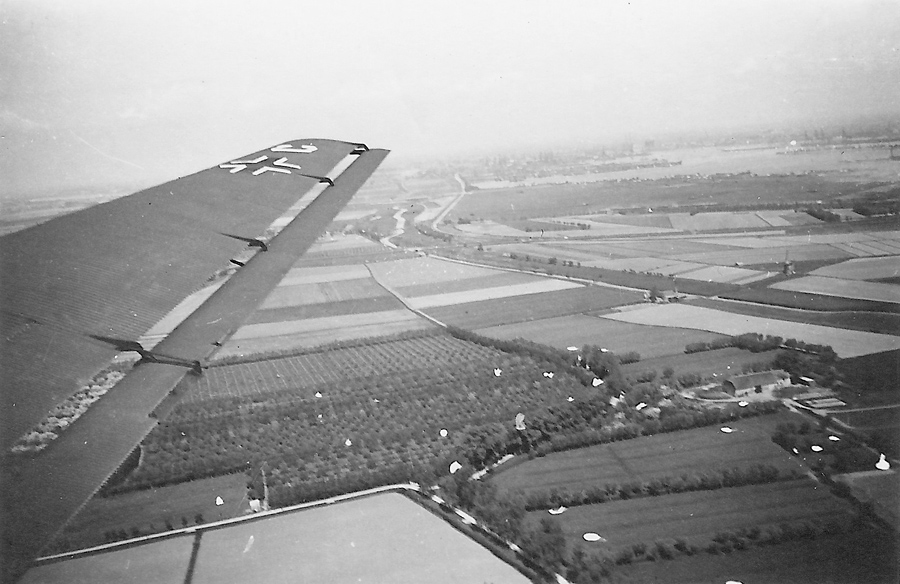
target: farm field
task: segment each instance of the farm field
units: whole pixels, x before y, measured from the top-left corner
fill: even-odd
[[[869,528],[863,528],[853,532],[827,537],[819,537],[811,541],[794,541],[722,555],[711,555],[704,553],[688,558],[680,557],[674,561],[658,562],[643,562],[616,567],[615,574],[622,582],[646,584],[721,584],[728,581],[803,584],[896,584],[899,567],[896,542],[882,532]]]
[[[758,303],[746,303],[700,297],[686,299],[685,304],[719,310],[739,314],[833,327],[884,333],[889,334],[900,334],[900,314],[889,314],[873,312],[849,311],[827,312],[823,311],[801,310],[765,305]]]
[[[602,286],[584,286],[564,290],[459,304],[451,306],[430,308],[425,311],[428,315],[444,323],[466,329],[475,329],[483,327],[507,324],[606,309],[612,307],[641,302],[644,296],[639,292]]]
[[[246,486],[247,480],[243,473],[222,476],[187,482],[160,488],[154,488],[105,497],[94,496],[63,530],[63,538],[79,542],[79,548],[105,543],[104,534],[109,530],[139,528],[144,533],[155,532],[163,529],[166,521],[170,521],[173,527],[181,529],[183,517],[193,526],[198,512],[207,521],[226,519],[239,516],[249,509]],[[218,507],[215,502],[217,496],[223,497],[224,505]]]
[[[889,256],[885,257],[852,259],[847,261],[816,269],[809,274],[813,275],[856,280],[874,280],[893,277],[900,275],[900,256]]]
[[[331,316],[326,316],[281,322],[250,324],[243,327],[227,341],[217,354],[217,358],[248,355],[295,348],[307,348],[334,342],[391,335],[411,331],[423,330],[435,327],[432,323],[410,311],[403,309]]]
[[[809,343],[830,345],[840,357],[846,358],[900,348],[900,337],[793,322],[735,314],[718,310],[683,304],[667,304],[602,315],[602,318],[638,324],[687,328],[710,331],[731,336],[751,332],[767,335],[780,336],[785,339],[794,338]]]
[[[853,157],[866,157],[851,173],[834,173],[848,164],[837,153],[819,152],[780,157],[772,150],[753,153],[724,153],[716,148],[694,153],[679,150],[672,153],[673,159],[683,161],[679,166],[640,169],[599,174],[592,178],[595,182],[580,184],[554,184],[530,186],[513,186],[479,191],[477,196],[465,196],[448,217],[455,222],[458,217],[475,217],[500,221],[509,214],[510,204],[514,205],[516,215],[534,217],[593,214],[620,207],[625,200],[631,208],[666,205],[702,205],[714,202],[725,205],[741,205],[750,200],[761,203],[778,203],[788,200],[797,200],[799,194],[815,189],[817,193],[808,195],[807,200],[828,199],[837,195],[848,196],[864,187],[851,181],[896,180],[895,173],[884,152],[852,152]],[[730,172],[741,173],[746,171],[755,172],[761,176],[711,176],[707,178],[695,178],[688,175]],[[807,174],[762,176],[774,173],[797,173],[802,166],[819,172]],[[573,177],[561,177],[558,182],[578,180]],[[641,181],[627,180],[635,177],[643,177]]]
[[[202,377],[187,381],[192,386],[182,402],[200,402],[221,397],[253,396],[275,391],[303,389],[323,384],[384,375],[396,375],[406,372],[421,371],[424,362],[431,367],[452,365],[459,362],[482,361],[497,356],[495,352],[479,345],[464,342],[446,334],[422,331],[421,336],[345,348],[338,348],[252,362],[210,367]]]
[[[408,286],[414,286],[422,284],[450,282],[496,275],[502,271],[493,269],[469,265],[445,260],[431,256],[380,262],[369,266],[377,280],[389,288],[398,290]]]
[[[262,310],[292,306],[301,306],[331,302],[389,296],[389,293],[380,286],[367,274],[366,278],[350,279],[343,279],[335,281],[277,286],[263,302],[258,309]]]
[[[502,339],[522,338],[564,349],[569,346],[598,345],[617,353],[636,351],[643,357],[650,358],[683,353],[685,345],[696,342],[708,342],[722,337],[720,335],[683,328],[637,325],[624,322],[613,324],[613,320],[579,314],[476,329],[477,334]]]
[[[210,382],[224,383],[197,394],[199,400],[182,402],[144,439],[142,463],[118,490],[128,490],[247,469],[247,461],[268,461],[268,482],[272,504],[285,505],[331,489],[337,493],[407,479],[414,469],[429,468],[457,452],[469,431],[486,425],[511,424],[518,412],[529,413],[566,402],[570,395],[577,401],[598,393],[573,375],[552,364],[557,374],[552,380],[542,376],[549,365],[543,359],[476,346],[458,347],[456,341],[442,345],[449,350],[442,355],[412,363],[418,367],[398,372],[384,366],[392,353],[394,360],[409,359],[408,348],[421,340],[397,341],[373,347],[373,352],[386,351],[390,354],[372,365],[360,361],[358,376],[298,387],[292,382],[314,376],[309,371],[290,373],[290,368],[304,360],[282,360],[278,369],[251,362],[239,367],[211,368]],[[322,377],[331,364],[324,360],[315,367]],[[439,429],[449,430],[447,436],[440,436]]]
[[[23,584],[95,584],[99,582],[145,582],[149,584],[175,584],[184,582],[192,554],[193,536],[185,535],[150,544],[141,545],[104,553],[84,556],[68,560],[39,565],[29,570],[19,582]]]
[[[409,583],[494,582],[498,584],[525,584],[529,581],[513,568],[433,514],[401,495],[389,493],[302,511],[204,533],[192,581],[196,584],[217,584],[228,581],[303,582],[355,582],[359,581]]]
[[[586,550],[610,552],[642,542],[649,544],[658,540],[682,538],[695,545],[706,545],[717,532],[754,527],[767,527],[782,523],[812,520],[829,521],[833,520],[846,525],[852,520],[853,512],[849,504],[807,478],[774,483],[674,494],[575,507],[557,517],[569,545],[582,544]],[[586,532],[597,532],[608,541],[584,546],[581,535]],[[528,521],[535,522],[548,515],[546,510],[528,513]]]
[[[771,287],[778,289],[846,298],[852,298],[900,304],[900,285],[816,276],[808,276],[772,284]]]
[[[745,468],[758,464],[771,464],[785,474],[795,471],[805,472],[805,467],[770,440],[777,423],[797,420],[800,416],[784,413],[740,420],[729,424],[736,432],[724,435],[717,427],[706,427],[648,436],[549,454],[496,473],[491,480],[502,490],[514,490],[526,493],[537,490],[557,489],[575,491],[608,483],[612,484],[670,476],[736,468]]]
[[[451,280],[424,283],[393,288],[394,292],[403,297],[412,298],[437,294],[442,294],[475,290],[486,288],[492,288],[529,283],[535,281],[535,277],[527,274],[497,270],[494,274]]]
[[[531,282],[488,288],[482,288],[465,291],[443,293],[406,299],[411,308],[422,310],[432,308],[513,297],[531,295],[575,288],[582,288],[582,284],[560,279],[535,277]]]
[[[760,353],[753,353],[749,351],[733,347],[687,354],[676,354],[660,357],[643,358],[639,362],[622,365],[622,370],[628,375],[635,375],[642,372],[654,370],[659,374],[668,367],[672,367],[676,377],[681,374],[691,372],[697,372],[704,377],[717,376],[726,376],[740,373],[745,366],[762,362],[771,362],[781,352],[777,350]]]

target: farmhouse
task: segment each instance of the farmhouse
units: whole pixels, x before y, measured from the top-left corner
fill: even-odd
[[[743,397],[755,393],[760,393],[773,390],[777,388],[785,387],[790,384],[790,376],[785,372],[781,370],[773,370],[764,372],[733,376],[726,379],[723,383],[722,389],[727,393],[736,397]]]

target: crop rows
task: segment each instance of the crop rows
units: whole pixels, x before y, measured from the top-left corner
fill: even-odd
[[[464,456],[464,443],[473,430],[501,425],[512,428],[516,413],[536,411],[589,391],[575,376],[559,370],[553,378],[543,376],[550,364],[526,356],[510,354],[443,335],[309,355],[315,364],[308,370],[298,370],[292,380],[307,383],[302,389],[286,388],[285,378],[253,378],[268,366],[265,362],[245,364],[234,370],[257,393],[181,404],[144,442],[142,464],[119,490],[179,482],[267,464],[270,489],[275,497],[297,496],[297,490],[335,481],[409,479],[412,469],[432,468]],[[331,371],[336,355],[347,357],[337,362],[342,369],[356,371],[356,378],[347,379],[346,371],[338,370],[334,380],[311,384],[312,372]]]
[[[488,360],[499,352],[475,344],[469,343],[442,334],[299,355],[256,362],[210,367],[183,400],[189,404],[224,397],[240,397],[258,395],[281,390],[299,390],[316,385],[356,379],[393,375],[411,371],[421,371],[453,364]]]

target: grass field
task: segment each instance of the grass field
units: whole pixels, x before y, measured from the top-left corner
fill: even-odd
[[[717,532],[745,527],[763,527],[804,520],[835,520],[848,524],[853,514],[850,505],[810,479],[804,478],[783,482],[668,495],[576,507],[557,517],[569,545],[583,544],[582,535],[586,532],[596,532],[608,541],[583,546],[592,551],[614,551],[641,542],[649,544],[658,540],[681,538],[698,545],[707,544]],[[535,522],[548,515],[546,511],[528,513],[528,521]]]
[[[515,466],[495,474],[492,480],[500,489],[526,492],[556,488],[573,491],[600,485],[717,470],[747,467],[758,464],[772,464],[782,472],[805,471],[803,466],[770,440],[776,424],[787,421],[797,421],[798,416],[791,414],[779,414],[741,420],[729,425],[736,431],[731,434],[722,434],[718,427],[708,427],[655,435],[550,454]]]
[[[851,298],[900,304],[900,286],[891,284],[816,276],[806,276],[773,284],[772,288],[846,298]]]
[[[688,558],[681,557],[674,561],[658,562],[643,562],[615,568],[616,582],[632,584],[721,584],[728,581],[751,583],[828,584],[896,584],[900,565],[896,543],[882,532],[868,527],[849,533],[807,541],[795,541],[723,555],[710,555],[705,553]]]
[[[814,270],[811,275],[858,280],[874,280],[895,277],[900,275],[900,257],[888,256],[889,257],[866,258],[854,259]]]
[[[223,582],[375,582],[412,583],[491,582],[499,584],[526,584],[528,580],[513,568],[495,557],[487,550],[413,502],[399,494],[384,494],[238,525],[225,529],[205,533],[202,539],[192,582],[196,584],[219,584]]]
[[[578,314],[476,329],[478,334],[501,339],[513,339],[518,337],[564,349],[569,346],[598,345],[619,353],[636,351],[646,358],[682,354],[686,344],[709,341],[723,337],[716,334],[681,328],[638,325]]]
[[[672,367],[676,377],[680,374],[690,372],[696,372],[706,377],[715,375],[720,376],[733,375],[741,372],[746,365],[772,361],[781,352],[777,350],[760,353],[753,353],[749,351],[732,347],[687,354],[676,354],[660,357],[642,358],[639,362],[627,364],[621,367],[626,374],[636,374],[644,371],[655,370],[660,375],[666,367]]]
[[[250,508],[246,493],[247,477],[242,473],[234,474],[182,483],[162,488],[155,488],[106,497],[93,497],[65,528],[63,536],[82,543],[81,548],[105,543],[104,534],[107,530],[129,529],[136,527],[145,533],[163,531],[167,520],[176,528],[182,528],[182,518],[187,519],[190,525],[194,525],[196,514],[201,514],[206,522],[237,517]],[[221,507],[214,504],[218,495],[225,503]]]
[[[426,313],[442,322],[462,328],[471,329],[588,312],[642,301],[642,293],[600,286],[586,286],[571,289],[490,300],[426,309]]]
[[[604,315],[603,318],[638,324],[689,328],[712,331],[728,335],[737,335],[750,332],[798,339],[808,343],[830,345],[840,357],[844,358],[900,348],[900,337],[793,322],[742,315],[684,304],[668,304]]]

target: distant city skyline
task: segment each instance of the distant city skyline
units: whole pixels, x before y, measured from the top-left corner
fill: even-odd
[[[412,2],[284,3],[133,3],[6,0],[0,7],[0,168],[2,196],[119,184],[149,185],[187,174],[279,141],[306,136],[365,141],[392,150],[397,161],[421,155],[435,156],[646,139],[674,135],[881,124],[897,126],[900,114],[900,3],[887,1],[713,2],[500,2],[435,6]]]

